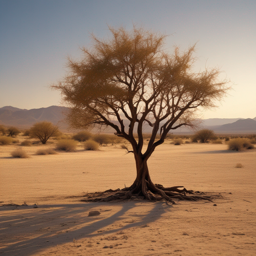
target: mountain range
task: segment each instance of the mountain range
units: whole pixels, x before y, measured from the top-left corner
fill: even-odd
[[[62,130],[68,130],[68,125],[65,120],[65,116],[69,109],[65,107],[55,106],[51,106],[46,108],[32,109],[29,110],[16,108],[11,106],[6,106],[1,108],[0,109],[0,124],[7,126],[14,126],[19,128],[24,129],[31,127],[34,123],[44,121],[49,121],[58,126]],[[256,116],[254,119],[230,118],[223,119],[219,118],[204,119],[199,122],[197,129],[204,129],[202,128],[210,129],[217,133],[256,133]],[[173,133],[194,133],[194,131],[188,128],[179,128],[181,129],[174,130]],[[144,131],[145,133],[150,132],[150,127],[146,126]],[[108,128],[105,132],[111,132]]]

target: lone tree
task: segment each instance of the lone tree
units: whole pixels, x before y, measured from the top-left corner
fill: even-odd
[[[93,36],[95,46],[91,49],[82,48],[84,58],[80,61],[69,60],[69,66],[70,72],[63,81],[53,87],[61,91],[64,99],[71,108],[68,118],[73,127],[86,128],[90,126],[106,126],[114,128],[116,135],[125,139],[130,143],[136,164],[137,177],[130,187],[117,191],[109,196],[93,199],[108,201],[116,199],[130,198],[136,196],[142,196],[149,200],[158,200],[165,199],[174,203],[173,198],[196,200],[199,196],[186,195],[187,190],[181,186],[166,188],[159,184],[155,184],[151,181],[147,162],[157,146],[161,145],[170,131],[183,126],[192,126],[192,116],[199,107],[214,107],[214,100],[219,100],[225,93],[227,89],[225,81],[218,81],[219,70],[214,69],[196,73],[190,71],[193,58],[194,47],[190,47],[186,52],[182,53],[176,48],[174,54],[170,54],[162,49],[165,36],[156,34],[135,27],[130,33],[122,28],[116,29],[110,28],[113,37],[109,40],[100,40]],[[144,140],[142,128],[148,124],[151,128],[151,136],[143,151]]]
[[[44,122],[39,122],[34,124],[30,130],[30,132],[29,134],[33,137],[34,137],[38,138],[41,142],[42,144],[46,144],[49,138],[59,135],[60,133],[57,126],[54,126],[51,122],[43,121]]]

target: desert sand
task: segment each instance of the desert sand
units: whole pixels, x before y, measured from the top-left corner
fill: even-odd
[[[23,147],[29,154],[31,158],[19,159],[11,158],[10,153],[16,146],[0,146],[0,255],[146,255],[256,255],[256,151],[235,152],[227,151],[227,145],[199,144],[184,144],[176,147],[168,142],[157,148],[149,161],[150,172],[153,181],[167,186],[182,185],[189,189],[223,194],[223,198],[214,200],[214,202],[202,201],[193,202],[179,201],[174,206],[163,202],[132,201],[105,203],[86,203],[80,201],[84,193],[120,188],[131,185],[135,177],[135,166],[132,154],[126,154],[118,145],[101,147],[100,151],[84,151],[81,146],[76,152],[66,152],[45,156],[35,155],[36,149],[55,145]],[[100,215],[88,216],[89,211],[98,210]],[[241,163],[244,167],[236,168],[236,163]],[[38,207],[34,208],[35,203]]]

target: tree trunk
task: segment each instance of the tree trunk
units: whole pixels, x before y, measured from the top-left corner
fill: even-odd
[[[149,173],[147,162],[147,160],[143,159],[142,154],[138,154],[134,153],[136,163],[136,167],[137,175],[135,180],[133,184],[129,187],[114,190],[110,189],[104,192],[100,192],[90,193],[86,195],[87,199],[83,199],[82,201],[103,201],[107,202],[110,201],[115,200],[136,199],[134,198],[144,199],[152,201],[159,201],[163,199],[174,204],[175,203],[173,199],[188,200],[194,200],[194,201],[202,199],[211,201],[211,197],[198,195],[189,196],[186,194],[193,194],[193,190],[187,190],[181,186],[177,186],[166,188],[159,184],[154,184],[151,179]]]

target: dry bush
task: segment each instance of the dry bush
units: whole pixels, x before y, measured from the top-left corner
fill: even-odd
[[[92,136],[92,134],[90,132],[86,131],[82,131],[80,132],[79,132],[72,137],[74,140],[81,142],[83,142],[90,139]]]
[[[196,132],[192,139],[193,143],[194,142],[200,141],[201,143],[205,143],[209,141],[210,140],[216,140],[217,138],[213,131],[206,129],[202,129],[204,130],[198,130],[200,131]]]
[[[33,143],[29,140],[23,140],[25,141],[21,142],[21,146],[31,146],[32,144]]]
[[[31,129],[30,130],[30,134],[31,136],[39,139],[40,140],[42,144],[46,144],[46,143],[49,139],[49,138],[58,136],[60,135],[60,131],[59,131],[57,126],[54,126],[51,122],[43,121],[44,122],[39,122],[33,125]]]
[[[21,148],[19,148],[17,149],[12,152],[11,153],[12,157],[17,158],[27,158],[30,156]]]
[[[94,135],[92,139],[101,145],[106,144],[112,143],[111,142],[111,140],[109,135],[103,134],[98,134]]]
[[[5,126],[1,125],[0,126],[0,134],[5,135],[6,135],[6,130]]]
[[[179,145],[183,144],[183,140],[180,138],[177,138],[173,139],[173,144],[175,145]]]
[[[87,140],[84,144],[84,149],[87,150],[97,150],[99,149],[99,145],[96,141],[92,140]]]
[[[15,144],[19,143],[19,139],[14,139],[13,138],[12,143]]]
[[[234,138],[236,139],[231,139],[228,143],[228,148],[229,150],[240,151],[246,149],[252,149],[254,148],[253,144],[251,144],[250,140],[246,138]]]
[[[211,143],[214,144],[222,144],[222,140],[220,139],[215,139],[217,140],[212,140]]]
[[[13,137],[17,136],[20,132],[19,129],[18,129],[15,127],[9,127],[7,130],[7,132],[8,136]]]
[[[10,145],[12,143],[13,139],[9,137],[4,136],[0,136],[0,145]]]
[[[46,149],[41,149],[37,150],[36,155],[44,155],[53,154],[57,154],[57,153],[54,149],[50,148]]]
[[[23,133],[23,136],[30,136],[30,129],[26,129]]]
[[[236,168],[243,168],[243,165],[241,163],[237,163],[235,167]]]
[[[63,140],[59,140],[56,145],[56,149],[59,150],[65,151],[69,152],[74,151],[76,150],[77,142],[77,141],[70,139],[61,139]]]

